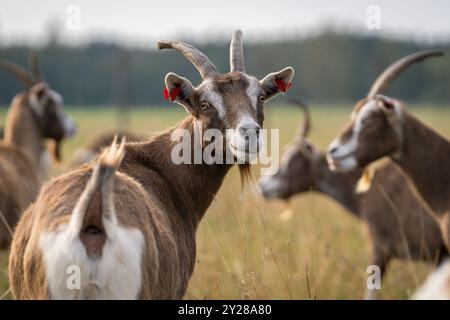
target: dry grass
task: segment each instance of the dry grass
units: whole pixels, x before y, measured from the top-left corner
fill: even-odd
[[[188,289],[187,298],[204,299],[234,298],[239,299],[358,299],[362,297],[366,280],[366,268],[368,264],[368,249],[364,225],[334,202],[323,196],[311,193],[294,198],[291,205],[295,213],[291,220],[284,222],[279,217],[279,213],[285,208],[282,202],[266,202],[259,198],[254,189],[247,187],[242,195],[237,169],[233,169],[226,179],[224,184],[201,224],[197,234],[198,244],[198,256],[196,268]],[[430,269],[426,264],[413,262],[410,269],[407,261],[396,261],[391,266],[383,284],[381,296],[386,299],[405,299],[417,286],[415,279],[422,281]],[[114,128],[117,122],[113,112],[104,110],[73,109],[71,113],[78,121],[80,129],[79,135],[64,145],[64,155],[67,160],[75,148],[81,145],[91,136],[101,131]],[[313,120],[311,141],[324,148],[348,118],[351,109],[314,108],[312,112]],[[172,125],[184,117],[184,112],[174,105],[156,110],[141,109],[133,111],[129,123],[134,132],[147,133]],[[280,128],[281,145],[285,145],[292,138],[301,116],[298,110],[269,104],[266,109],[266,127]],[[414,111],[425,121],[450,137],[449,121],[450,109],[428,108],[424,106]],[[0,297],[8,288],[6,270],[8,253],[3,251],[0,255]],[[413,269],[417,276],[412,276]],[[61,167],[54,172],[62,171]],[[0,118],[4,121],[3,113]]]

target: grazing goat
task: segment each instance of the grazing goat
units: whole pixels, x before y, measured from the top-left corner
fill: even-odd
[[[192,136],[199,130],[213,129],[227,135],[222,144],[240,163],[241,173],[249,169],[249,162],[255,156],[247,141],[260,141],[259,130],[263,124],[264,102],[285,91],[293,79],[294,70],[289,67],[258,80],[245,72],[241,31],[235,31],[230,46],[231,73],[220,74],[212,62],[198,49],[179,41],[158,41],[159,49],[174,48],[196,67],[204,81],[195,88],[189,80],[173,73],[168,73],[165,79],[167,97],[184,107],[190,115],[177,126],[144,142],[121,145],[114,144],[95,162],[51,181],[44,186],[37,200],[24,214],[15,232],[10,257],[9,274],[12,291],[15,297],[21,299],[47,298],[62,299],[72,298],[91,299],[170,299],[183,297],[195,265],[196,249],[195,233],[199,223],[219,189],[232,164],[207,163],[203,160],[200,164],[174,163],[171,152],[177,144],[172,135],[183,128]],[[81,280],[79,289],[69,289],[66,283],[67,271],[79,268]],[[189,147],[193,154],[205,146],[192,139]]]
[[[296,194],[312,191],[323,193],[334,199],[356,216],[364,221],[367,225],[371,241],[372,254],[371,265],[379,265],[382,278],[388,265],[392,258],[409,259],[420,259],[440,263],[448,254],[437,224],[415,196],[402,172],[393,163],[387,163],[377,170],[370,189],[363,193],[356,193],[355,188],[362,173],[361,169],[344,173],[331,171],[327,164],[325,153],[312,144],[307,138],[311,126],[309,111],[305,105],[297,104],[303,109],[305,116],[304,125],[299,131],[295,139],[287,148],[282,157],[279,171],[271,176],[266,176],[261,179],[259,184],[264,198],[272,198],[287,199]],[[376,298],[377,289],[366,289],[365,298],[370,299]]]
[[[131,133],[126,131],[119,131],[115,132],[104,132],[96,136],[91,140],[84,146],[77,149],[69,162],[69,168],[75,168],[81,165],[89,162],[97,158],[101,151],[108,146],[110,146],[113,141],[116,134],[120,140],[123,137],[125,137],[127,142],[137,142],[144,141],[145,138]]]
[[[357,103],[350,122],[343,131],[329,146],[328,155],[330,167],[335,170],[350,170],[363,167],[385,156],[389,156],[408,176],[421,198],[435,216],[440,226],[445,243],[450,249],[450,142],[445,138],[413,116],[400,101],[381,94],[392,80],[403,70],[415,63],[429,57],[440,56],[442,52],[426,51],[410,55],[398,61],[385,70],[372,87],[367,97]]]
[[[47,153],[45,146],[46,138],[55,141],[55,157],[59,159],[59,145],[63,139],[74,134],[75,126],[72,120],[64,112],[60,95],[50,89],[49,85],[42,80],[34,54],[32,57],[34,76],[16,64],[0,59],[0,67],[11,72],[26,84],[26,90],[16,95],[13,100],[6,119],[4,140],[0,140],[0,248],[7,248],[11,241],[12,231],[23,211],[36,199],[44,174],[43,170],[46,165],[45,161]]]

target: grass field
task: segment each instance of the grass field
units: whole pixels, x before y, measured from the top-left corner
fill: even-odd
[[[248,186],[241,192],[238,170],[234,168],[227,177],[217,197],[206,214],[197,233],[198,245],[197,264],[185,298],[194,299],[358,299],[362,297],[367,276],[368,250],[364,225],[333,201],[319,194],[311,193],[295,197],[291,204],[295,214],[289,221],[282,221],[279,216],[285,205],[279,201],[266,202],[257,195],[254,187]],[[424,263],[413,263],[412,268],[408,268],[408,262],[396,261],[389,268],[380,295],[385,299],[405,299],[417,287],[431,269]],[[67,160],[74,150],[92,136],[104,130],[116,128],[119,122],[114,112],[106,109],[68,109],[79,124],[79,135],[64,144],[64,155]],[[174,124],[186,115],[181,108],[171,105],[160,109],[140,108],[132,111],[128,123],[128,129],[144,134],[163,129]],[[313,127],[310,140],[324,149],[349,117],[350,108],[312,107]],[[301,118],[301,113],[293,108],[269,104],[266,108],[266,128],[280,128],[281,147],[291,140]],[[413,110],[419,117],[445,135],[450,137],[450,108],[436,108],[421,105]],[[7,291],[7,252],[1,252],[0,257],[0,297]],[[4,109],[0,114],[0,123],[4,123]],[[8,293],[3,298],[11,298]],[[255,170],[255,179],[259,175]],[[54,172],[62,171],[61,167]]]

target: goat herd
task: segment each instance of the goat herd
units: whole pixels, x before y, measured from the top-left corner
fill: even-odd
[[[189,116],[178,125],[148,139],[128,136],[135,142],[125,143],[125,133],[120,141],[112,134],[103,135],[76,156],[77,168],[43,184],[48,158],[44,141],[50,139],[54,158],[60,159],[60,142],[76,133],[74,122],[63,110],[62,97],[43,82],[35,56],[30,60],[31,72],[5,60],[0,60],[0,65],[24,82],[27,89],[16,95],[9,110],[0,149],[0,245],[3,250],[10,247],[9,278],[13,296],[19,299],[179,299],[183,297],[194,268],[196,253],[196,229],[233,164],[175,164],[171,159],[174,130],[183,129],[192,134],[199,128],[234,132],[233,139],[225,139],[223,147],[231,151],[243,175],[248,174],[251,152],[248,142],[253,139],[259,151],[264,114],[263,106],[266,101],[289,89],[294,75],[292,67],[268,74],[261,81],[245,72],[241,31],[232,34],[230,49],[230,73],[220,74],[214,64],[198,49],[179,41],[158,41],[159,49],[175,49],[193,64],[202,77],[201,85],[193,86],[189,80],[174,73],[168,73],[165,79],[165,96],[185,108]],[[426,58],[443,55],[439,52],[425,51],[407,56],[390,66],[375,82],[366,98],[357,103],[349,123],[324,153],[307,139],[311,118],[306,106],[299,104],[305,112],[305,124],[283,155],[278,173],[261,178],[259,185],[264,197],[286,199],[295,194],[312,190],[328,194],[367,223],[372,241],[373,265],[379,266],[382,276],[391,258],[428,260],[439,265],[413,297],[450,299],[450,263],[447,259],[450,247],[450,142],[414,117],[400,101],[383,95],[390,82],[406,68]],[[75,289],[67,285],[68,269],[74,266],[80,269],[80,286]],[[386,155],[392,160],[375,170],[371,164]],[[376,298],[376,289],[366,291],[366,298]]]

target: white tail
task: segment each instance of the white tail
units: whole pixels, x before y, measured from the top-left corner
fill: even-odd
[[[101,154],[92,172],[92,175],[78,201],[75,206],[70,223],[70,228],[72,232],[79,233],[83,224],[89,204],[97,191],[100,191],[102,199],[102,216],[109,219],[114,223],[116,222],[116,218],[114,214],[113,193],[113,179],[112,179],[124,156],[125,137],[123,137],[120,144],[117,143],[117,136],[115,136],[114,140],[109,148],[105,149]]]

